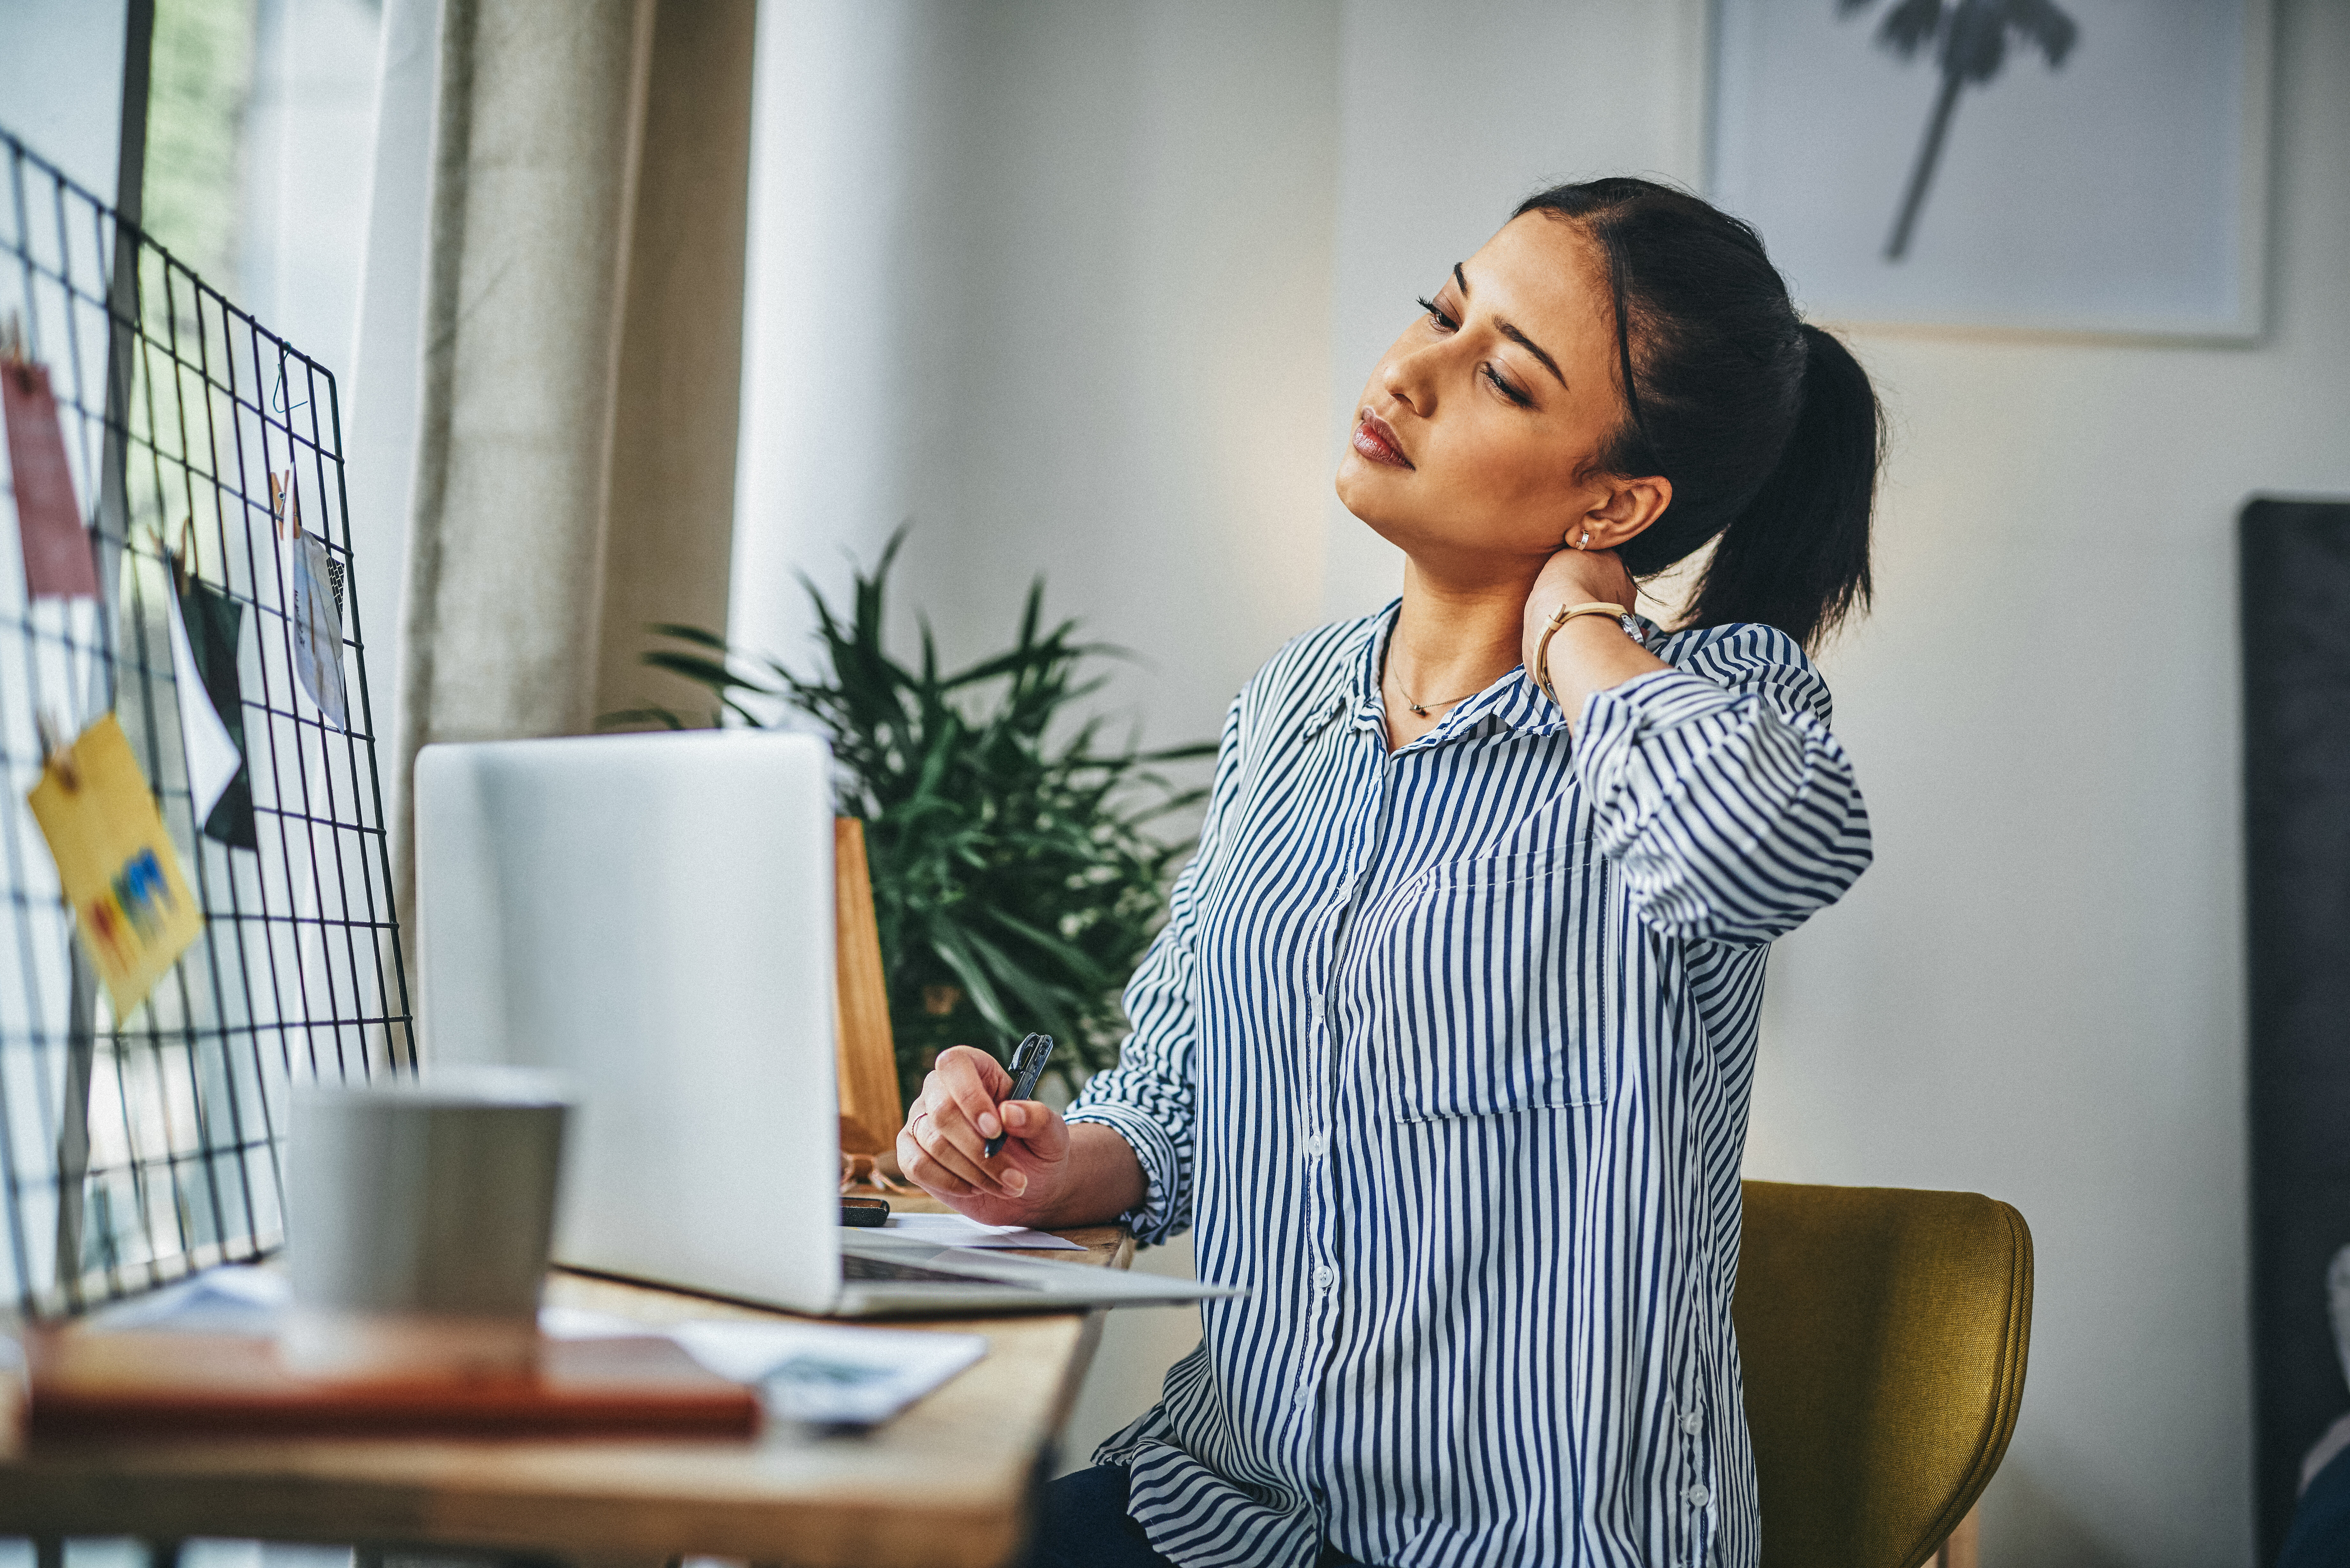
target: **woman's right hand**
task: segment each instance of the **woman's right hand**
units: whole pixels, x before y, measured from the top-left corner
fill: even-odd
[[[1002,1101],[1014,1085],[1009,1072],[992,1054],[966,1046],[954,1046],[940,1054],[897,1139],[898,1160],[904,1174],[925,1191],[982,1223],[1035,1225],[1058,1211],[1068,1186],[1071,1164],[1070,1127],[1057,1113],[1038,1101]],[[1001,1132],[1009,1136],[993,1159],[983,1157],[984,1141]]]

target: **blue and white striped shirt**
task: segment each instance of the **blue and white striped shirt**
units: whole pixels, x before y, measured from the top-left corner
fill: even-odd
[[[1767,943],[1843,894],[1870,860],[1867,820],[1818,674],[1789,638],[1767,627],[1736,625],[1648,639],[1672,667],[1593,695],[1575,732],[1519,670],[1454,709],[1430,734],[1388,753],[1378,679],[1395,606],[1295,639],[1252,680],[1231,708],[1198,852],[1173,891],[1170,919],[1125,995],[1134,1029],[1117,1067],[1094,1078],[1069,1119],[1111,1126],[1135,1147],[1149,1186],[1129,1220],[1146,1241],[1195,1226],[1200,1276],[1250,1293],[1203,1306],[1204,1343],[1170,1371],[1162,1401],[1096,1456],[1131,1468],[1130,1510],[1159,1552],[1187,1568],[1311,1564],[1325,1542],[1360,1562],[1405,1568],[1558,1564],[1753,1564],[1759,1554],[1756,1492],[1730,1311],[1740,1240],[1740,1176]]]

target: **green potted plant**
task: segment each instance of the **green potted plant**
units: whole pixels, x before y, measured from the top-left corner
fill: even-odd
[[[1079,704],[1104,683],[1093,662],[1122,651],[1077,639],[1076,620],[1043,624],[1043,578],[1033,584],[1009,649],[943,673],[925,619],[918,664],[900,662],[884,646],[887,577],[906,535],[899,530],[869,576],[858,573],[846,618],[803,576],[816,618],[822,669],[804,677],[775,659],[745,656],[707,630],[669,624],[650,628],[673,645],[646,652],[643,660],[709,689],[712,725],[764,725],[777,701],[811,721],[829,737],[837,767],[837,812],[863,819],[902,1093],[910,1100],[940,1049],[961,1043],[1004,1056],[1027,1032],[1055,1037],[1055,1072],[1070,1090],[1114,1060],[1125,1023],[1118,995],[1161,921],[1169,882],[1192,844],[1161,836],[1164,826],[1206,794],[1161,770],[1213,756],[1211,742],[1151,750],[1107,743],[1101,718],[1079,716]],[[685,725],[673,711],[651,708],[610,719]]]

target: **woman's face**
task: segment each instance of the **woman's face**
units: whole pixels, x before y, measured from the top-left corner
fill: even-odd
[[[1593,470],[1598,454],[1626,418],[1616,376],[1617,348],[1603,255],[1577,225],[1537,212],[1516,218],[1449,275],[1373,371],[1358,402],[1350,445],[1336,475],[1336,492],[1347,509],[1424,566],[1479,576],[1534,566],[1589,526],[1595,549],[1618,545],[1663,509],[1660,499]]]

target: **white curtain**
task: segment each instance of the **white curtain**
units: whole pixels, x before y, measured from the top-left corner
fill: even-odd
[[[443,0],[421,346],[422,373],[403,613],[393,833],[403,909],[414,909],[409,784],[415,751],[433,742],[580,733],[602,712],[679,694],[641,681],[634,660],[647,619],[697,621],[723,630],[731,526],[753,0]]]
[[[407,594],[401,753],[435,741],[575,732],[590,727],[618,369],[653,14],[652,0],[447,0],[444,15],[423,346],[424,391]]]

